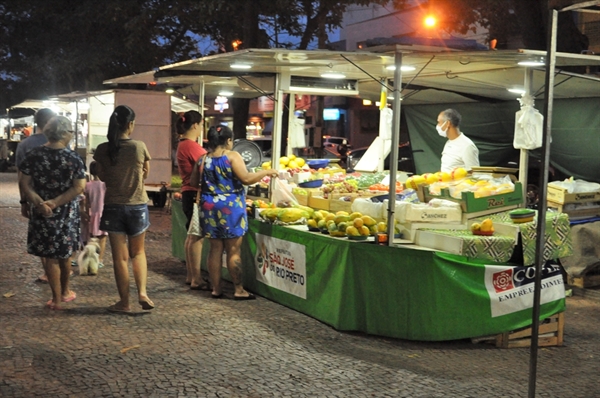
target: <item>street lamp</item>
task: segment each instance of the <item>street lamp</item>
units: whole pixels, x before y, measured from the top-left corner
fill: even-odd
[[[436,25],[437,21],[435,17],[431,15],[429,15],[425,17],[424,21],[424,25],[428,28],[432,28]]]

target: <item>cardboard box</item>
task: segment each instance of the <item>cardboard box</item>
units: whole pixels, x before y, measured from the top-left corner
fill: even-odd
[[[300,205],[309,206],[309,199],[311,195],[321,196],[321,192],[319,188],[292,188],[292,192],[294,196]]]
[[[424,201],[427,202],[434,198],[438,198],[445,199],[461,203],[461,207],[464,213],[469,213],[480,212],[490,210],[496,210],[493,212],[498,212],[506,210],[507,208],[517,206],[523,203],[523,196],[522,185],[519,181],[514,184],[514,191],[502,194],[494,195],[478,198],[475,197],[473,192],[462,192],[462,196],[461,199],[456,199],[450,195],[448,189],[442,189],[441,195],[437,196],[431,195],[429,192],[428,186],[423,186]]]
[[[548,184],[547,189],[547,201],[559,204],[593,202],[600,201],[600,192],[597,191],[593,192],[570,193],[564,188],[551,185],[553,184]]]
[[[547,201],[547,207],[550,209],[554,209],[561,213],[566,213],[570,219],[576,219],[589,218],[597,216],[600,216],[600,202],[582,202],[590,205],[588,206],[575,206],[579,203],[567,203],[563,204],[557,203],[551,201]]]
[[[339,199],[331,199],[329,205],[330,206],[329,211],[334,212],[341,211],[345,211],[349,213],[352,213],[352,201],[345,201],[338,198]]]

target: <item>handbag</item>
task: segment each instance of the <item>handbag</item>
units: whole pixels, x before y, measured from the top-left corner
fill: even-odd
[[[200,201],[202,180],[204,168],[204,163],[206,158],[206,154],[203,158],[199,168],[199,176],[200,186],[197,192],[195,203],[193,205],[193,212],[189,227],[187,233],[189,235],[200,236],[201,238],[202,234],[200,223],[200,216],[199,205]]]

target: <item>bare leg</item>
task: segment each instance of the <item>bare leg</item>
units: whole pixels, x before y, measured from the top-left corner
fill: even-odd
[[[98,243],[100,247],[99,259],[100,263],[103,263],[104,261],[104,257],[106,246],[107,235],[99,235],[101,236],[97,236],[98,242]]]
[[[208,259],[208,264],[209,276],[212,286],[212,296],[220,296],[222,293],[220,284],[221,280],[221,268],[222,262],[223,244],[223,240],[219,239],[210,239],[210,249]]]
[[[115,308],[123,310],[130,310],[129,297],[129,275],[128,264],[129,254],[127,244],[127,239],[126,235],[122,234],[109,233],[109,240],[110,240],[115,278],[118,291],[120,298],[120,302],[115,304]]]
[[[242,237],[238,237],[240,238],[225,239],[225,249],[227,253],[227,267],[233,282],[235,290],[234,296],[240,297],[244,297],[250,294],[243,288],[242,279],[241,256],[240,256]]]
[[[140,304],[144,302],[148,303],[150,307],[154,307],[153,303],[149,298],[146,291],[147,277],[147,262],[145,250],[145,232],[134,237],[129,236],[129,250],[132,261],[132,267],[135,281],[138,291],[138,296]]]
[[[67,298],[73,293],[69,289],[69,280],[72,267],[71,266],[71,258],[66,259],[58,259],[58,263],[60,270],[60,278],[61,292],[62,298]]]
[[[201,237],[193,235],[187,235],[185,244],[187,275],[186,281],[190,283],[192,288],[205,285],[205,282],[201,278],[200,264],[203,241]]]
[[[44,270],[44,274],[43,274],[39,277],[38,278],[39,281],[44,282],[48,282],[48,278],[45,269],[46,265],[45,267],[46,258],[40,257],[41,262]]]
[[[61,271],[58,260],[56,259],[45,258],[43,262],[46,275],[47,275],[49,284],[52,292],[52,308],[60,308],[60,303],[62,302],[61,285]]]

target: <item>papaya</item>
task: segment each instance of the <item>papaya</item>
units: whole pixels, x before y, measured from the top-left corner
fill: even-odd
[[[328,221],[334,221],[335,217],[335,215],[330,213],[329,214],[328,213],[326,217],[325,215],[325,220]]]
[[[320,219],[322,220],[317,221],[317,228],[322,229],[327,229],[327,224],[325,220],[324,219]]]
[[[331,222],[327,224],[327,228],[331,235],[331,231],[332,232],[338,231],[337,225],[333,222]]]
[[[317,223],[318,222],[314,219],[311,219],[307,220],[307,226],[311,228],[318,228]]]
[[[272,222],[276,220],[278,216],[280,209],[276,208],[274,209],[267,209],[263,210],[260,212],[260,216],[264,219]]]
[[[369,227],[368,227],[370,234],[371,235],[375,235],[379,232],[378,229],[377,225],[373,225]]]
[[[341,222],[337,224],[337,227],[340,232],[341,231],[345,233],[346,230],[348,226],[348,223],[346,222]]]
[[[337,225],[338,224],[342,222],[348,222],[349,220],[349,216],[345,215],[336,215],[334,219],[334,221]]]
[[[373,225],[376,225],[376,220],[369,216],[365,216],[367,215],[361,217],[363,221],[365,226],[369,227]]]
[[[338,237],[342,237],[346,236],[345,232],[343,232],[338,230],[336,231],[330,231],[330,236]]]
[[[335,215],[342,216],[349,216],[349,213],[345,211],[339,211],[335,213]]]
[[[321,212],[317,211],[314,211],[312,217],[314,219],[318,222],[320,220],[324,220],[324,217]]]
[[[377,223],[377,231],[380,232],[386,232],[387,230],[387,224],[384,222],[381,222]]]
[[[368,236],[370,235],[370,231],[368,227],[363,225],[360,229],[358,229],[360,233],[360,235],[364,236]]]
[[[352,226],[348,226],[346,229],[346,235],[349,236],[360,236],[360,233],[356,227]]]
[[[296,222],[302,218],[310,218],[307,212],[301,209],[297,208],[285,208],[280,210],[277,216],[278,219],[283,222],[288,223]]]
[[[307,212],[309,217],[312,217],[315,211],[314,209],[310,207],[297,204],[298,205],[296,205],[292,207],[300,209],[302,210],[306,212]]]
[[[363,227],[364,223],[363,219],[359,217],[360,218],[355,218],[353,221],[353,226],[357,228]]]
[[[362,217],[362,213],[358,212],[354,212],[349,215],[350,219],[350,220],[354,220],[358,218]]]

